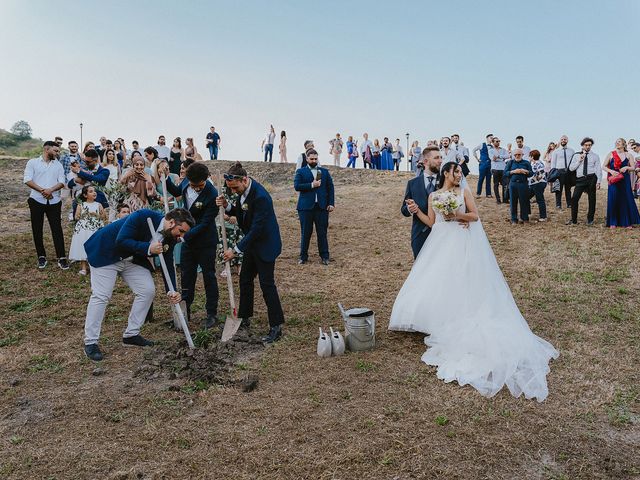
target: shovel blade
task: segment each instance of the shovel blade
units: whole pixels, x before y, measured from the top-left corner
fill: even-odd
[[[182,328],[179,317],[176,310],[172,308],[173,322],[174,327],[176,331],[182,331]],[[183,313],[183,317],[187,320],[187,311],[186,302],[183,300],[178,304]]]
[[[238,330],[241,324],[241,319],[231,316],[227,316],[226,319],[221,338],[221,341],[224,342],[231,340]]]

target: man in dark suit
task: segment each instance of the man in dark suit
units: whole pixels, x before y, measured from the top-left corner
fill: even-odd
[[[203,324],[205,329],[212,328],[217,322],[217,314],[219,293],[215,270],[218,235],[215,221],[218,214],[219,208],[216,204],[217,190],[208,180],[209,176],[209,169],[204,163],[196,162],[188,166],[186,173],[186,177],[179,186],[174,185],[168,176],[168,170],[165,163],[164,172],[167,177],[167,191],[175,197],[182,197],[185,207],[192,215],[196,223],[194,227],[184,235],[180,262],[182,295],[187,305],[188,318],[190,318],[192,304],[194,299],[198,265],[201,269],[206,293],[206,309],[207,317]]]
[[[300,192],[297,205],[297,209],[301,227],[300,255],[299,264],[307,264],[309,243],[313,232],[314,224],[316,229],[318,248],[322,264],[329,265],[329,248],[327,234],[329,219],[329,213],[334,210],[334,185],[329,171],[318,166],[318,154],[316,150],[311,149],[306,152],[307,165],[298,169],[295,174],[294,187],[296,191]]]
[[[257,275],[267,308],[270,329],[267,335],[261,339],[264,343],[276,342],[282,335],[282,327],[284,316],[274,278],[275,260],[280,255],[282,248],[280,232],[271,197],[264,187],[248,176],[242,165],[238,162],[230,167],[228,173],[224,175],[227,187],[234,193],[240,195],[236,205],[229,204],[223,196],[219,196],[216,201],[217,205],[225,208],[228,213],[238,219],[238,224],[244,233],[243,239],[233,249],[227,249],[224,253],[224,260],[229,261],[239,253],[243,253],[243,262],[239,280],[240,288],[240,298],[238,317],[242,319],[242,326],[248,327],[253,314],[254,300],[254,280]]]
[[[420,210],[427,215],[428,211],[428,198],[431,193],[436,190],[439,177],[440,168],[442,163],[442,155],[437,146],[429,146],[424,149],[422,153],[422,160],[425,167],[424,172],[412,179],[408,182],[404,199],[401,209],[401,213],[406,217],[413,216],[413,220],[411,236],[411,242],[414,258],[415,259],[418,255],[427,238],[431,231],[430,227],[420,221],[416,213]]]
[[[151,274],[154,269],[151,256],[163,254],[172,280],[175,286],[175,273],[173,267],[173,248],[176,242],[188,232],[195,223],[190,213],[184,209],[175,209],[165,215],[148,209],[143,209],[96,231],[84,245],[88,261],[91,266],[91,282],[92,292],[87,309],[85,324],[84,352],[93,361],[100,361],[103,357],[98,345],[102,322],[117,279],[118,273],[135,295],[127,326],[123,336],[123,344],[129,346],[150,346],[154,343],[140,336],[140,331],[155,294],[155,284]],[[168,293],[171,302],[175,304],[181,302],[181,296],[178,292]],[[152,236],[147,221],[150,217],[157,232]],[[166,291],[170,291],[165,282]]]

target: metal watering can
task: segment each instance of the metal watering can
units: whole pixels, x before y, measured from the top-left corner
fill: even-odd
[[[345,339],[346,347],[352,351],[364,351],[372,349],[375,345],[375,319],[374,312],[367,308],[353,308],[346,311],[342,304],[338,302],[338,307],[342,315],[345,326]]]

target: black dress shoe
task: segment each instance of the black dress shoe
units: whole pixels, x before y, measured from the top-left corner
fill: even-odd
[[[282,337],[282,333],[283,334],[281,325],[276,325],[278,326],[271,327],[269,332],[266,336],[262,338],[262,342],[265,343],[272,343],[278,340]]]
[[[218,317],[215,315],[207,315],[207,317],[205,321],[204,322],[203,328],[206,330],[210,329],[214,327],[215,327],[218,322]]]
[[[241,318],[241,323],[239,328],[242,329],[248,330],[250,328],[251,324],[251,319],[249,318],[243,318],[242,320]]]
[[[591,226],[592,225],[594,224],[594,221],[592,220],[588,221],[587,220],[587,225]]]
[[[86,356],[90,359],[94,361],[99,361],[103,360],[103,355],[99,348],[97,344],[88,344],[90,345],[85,345],[84,350]]]
[[[122,343],[126,346],[137,346],[142,347],[153,346],[154,342],[146,339],[140,335],[136,335],[131,337],[123,337]]]

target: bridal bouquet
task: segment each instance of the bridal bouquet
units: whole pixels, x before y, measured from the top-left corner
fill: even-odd
[[[433,194],[432,201],[432,205],[435,211],[436,211],[445,217],[452,215],[460,206],[457,196],[453,192],[447,191],[437,192]]]

